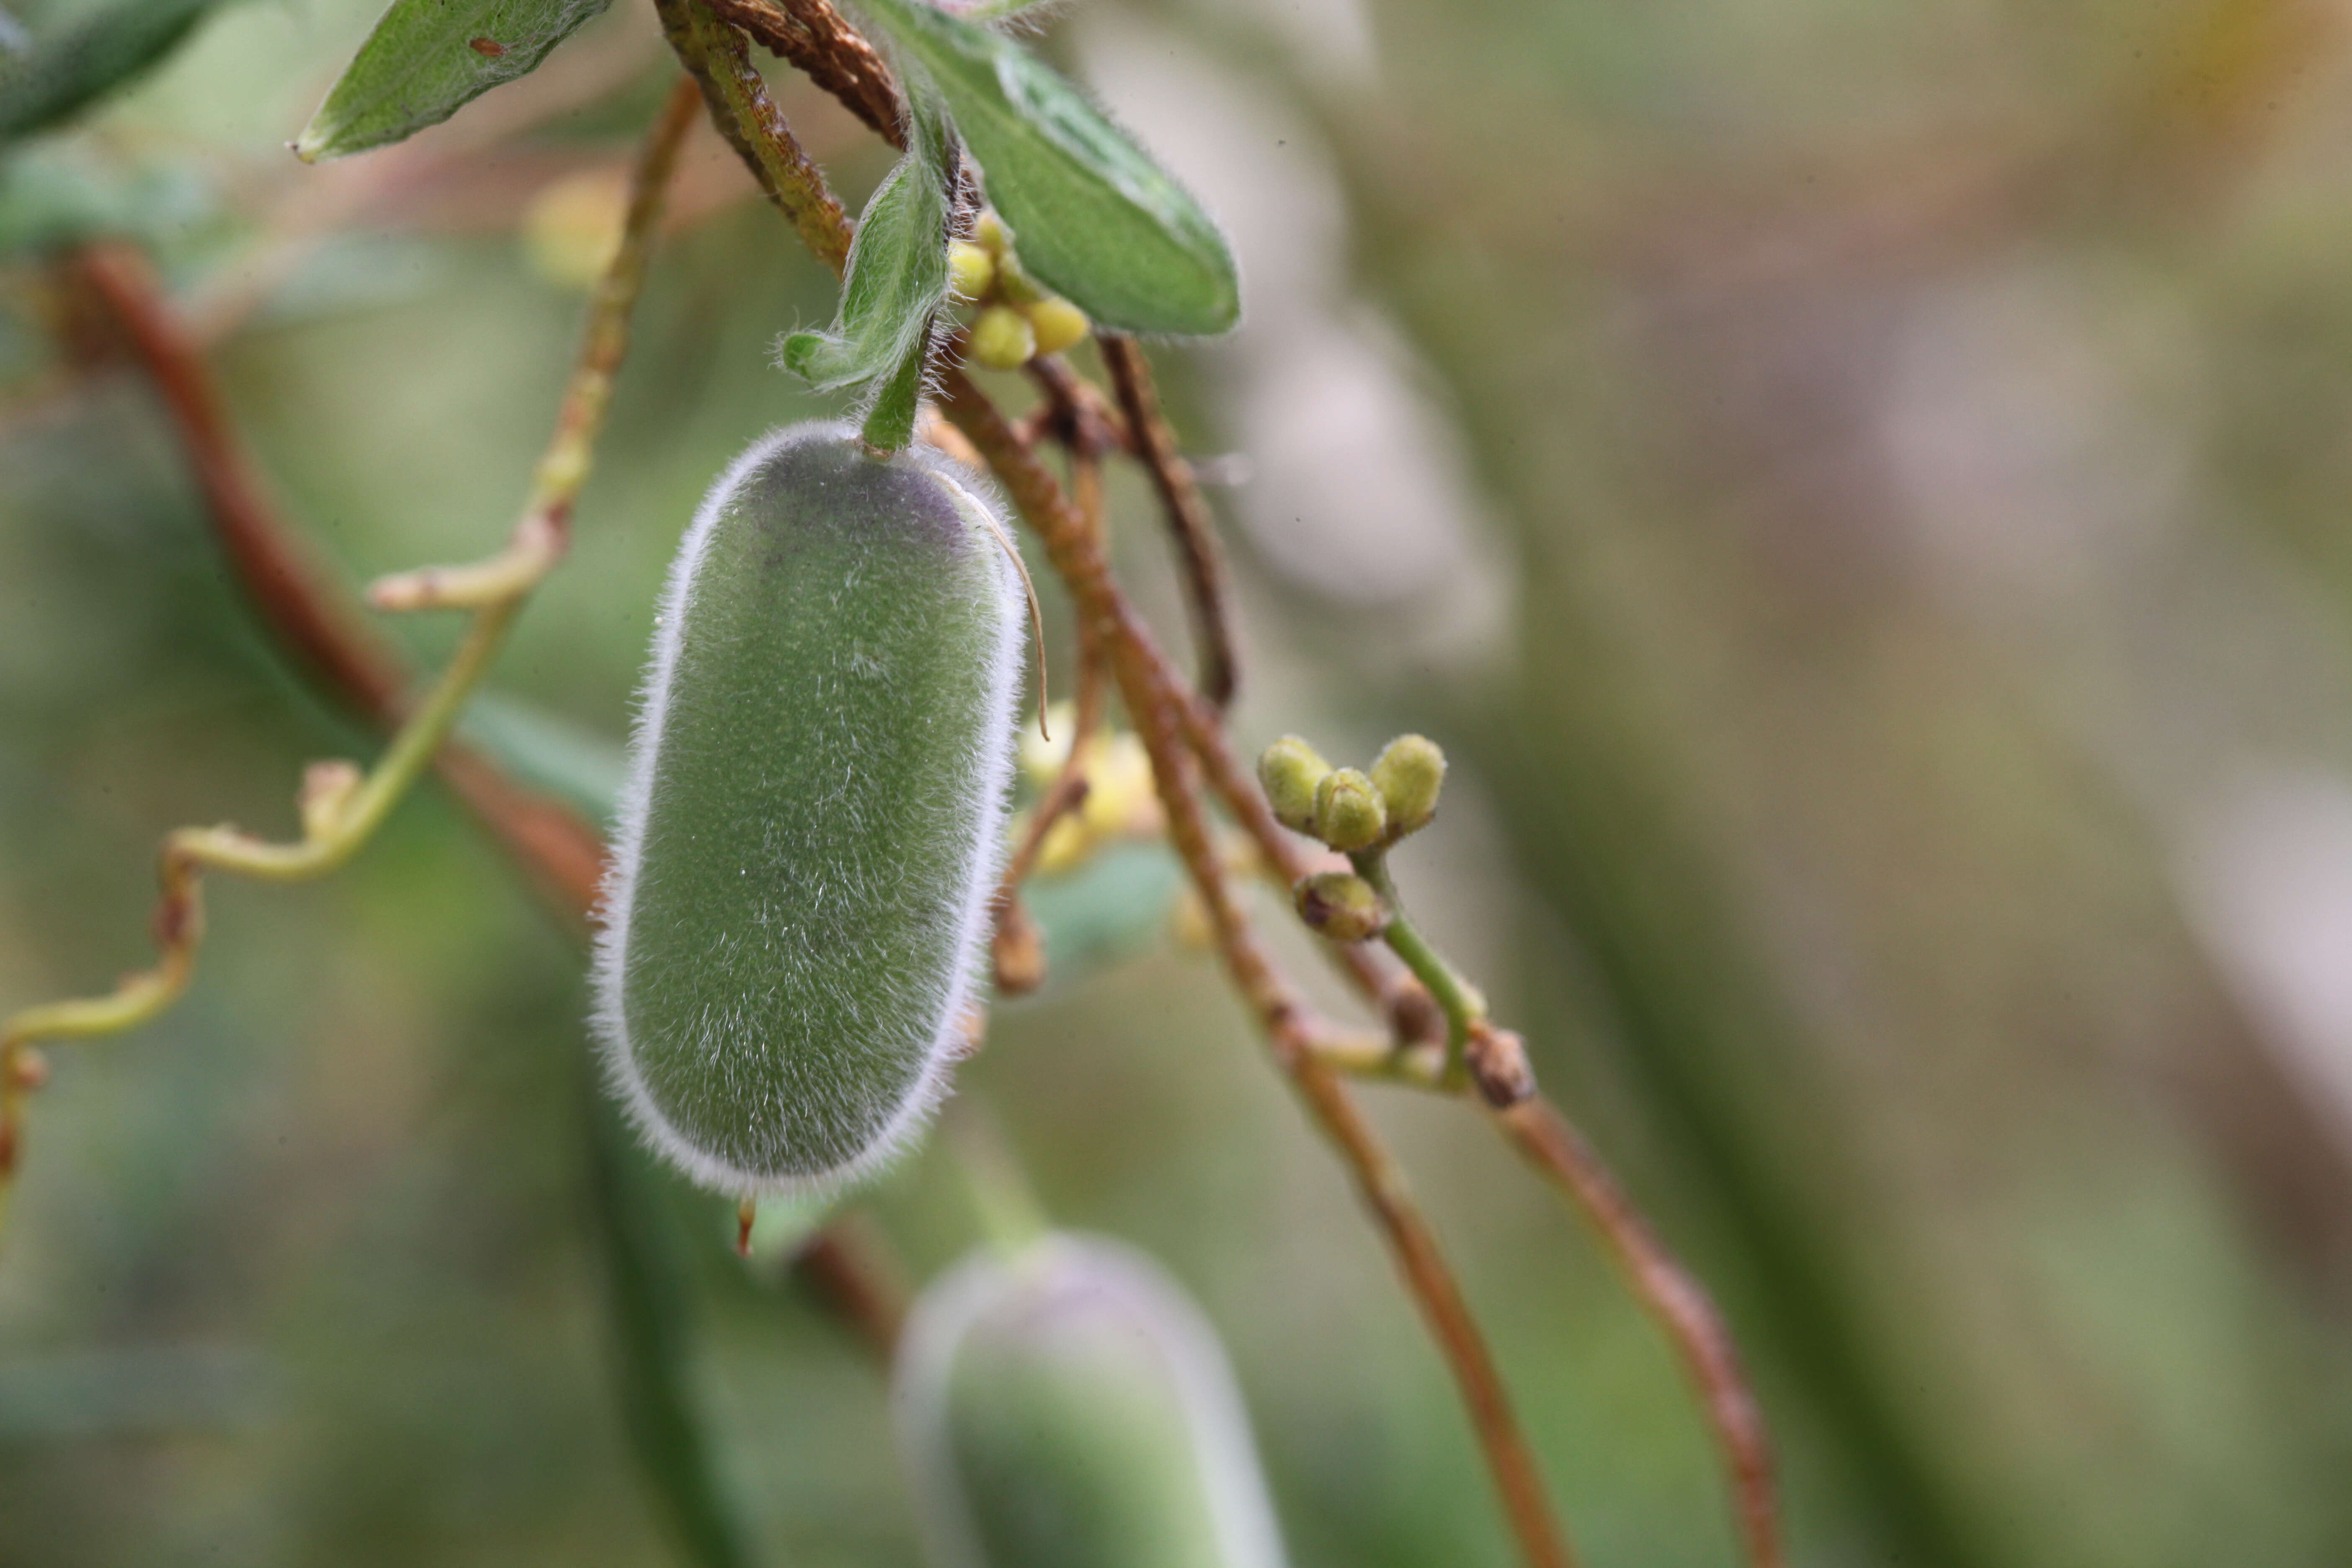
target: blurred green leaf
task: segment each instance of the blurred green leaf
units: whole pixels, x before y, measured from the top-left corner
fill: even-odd
[[[1023,267],[1083,309],[1100,326],[1132,331],[1202,335],[1226,331],[1238,321],[1239,297],[1234,265],[1221,232],[1187,193],[1078,89],[1016,43],[915,0],[861,0],[862,9],[907,58],[933,79],[981,170],[989,199],[1015,234]]]
[[[203,174],[190,166],[157,163],[125,171],[94,156],[82,145],[62,143],[25,150],[0,167],[0,258],[62,247],[100,236],[125,236],[152,240],[185,230],[214,213],[217,205],[214,187]]]
[[[1045,936],[1048,986],[1061,987],[1141,952],[1166,938],[1172,907],[1184,881],[1181,869],[1172,852],[1161,843],[1137,843],[1108,847],[1065,874],[1034,877],[1023,888],[1023,901]]]
[[[696,1322],[682,1245],[658,1184],[666,1178],[643,1151],[609,1096],[593,1084],[584,1088],[593,1217],[606,1266],[607,1293],[625,1419],[634,1453],[700,1568],[744,1568],[757,1560],[750,1538],[701,1426],[692,1385]]]
[[[608,0],[394,0],[294,145],[295,153],[306,162],[318,162],[398,142],[425,128],[444,121],[482,92],[530,73],[558,44],[606,6]]]
[[[25,39],[24,29],[10,18],[1,18],[14,33],[7,54],[0,54],[0,145],[51,128],[120,87],[170,54],[220,0],[121,0],[48,39]]]
[[[861,216],[848,258],[835,324],[830,332],[798,331],[785,338],[781,354],[785,367],[823,392],[874,382],[877,388],[865,437],[877,447],[894,450],[909,440],[929,325],[947,297],[947,182],[950,176],[944,128],[935,101],[918,91],[912,109],[908,151],[875,191]]]
[[[521,699],[494,691],[479,694],[469,706],[461,726],[462,733],[524,782],[560,796],[602,824],[609,824],[626,770],[625,752],[620,742]]]

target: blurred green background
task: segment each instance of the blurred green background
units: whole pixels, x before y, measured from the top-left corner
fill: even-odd
[[[1248,312],[1233,340],[1158,353],[1182,437],[1219,485],[1244,609],[1244,740],[1297,730],[1353,761],[1412,727],[1454,756],[1445,817],[1399,856],[1406,896],[1530,1042],[1544,1082],[1605,1148],[1730,1313],[1781,1444],[1796,1561],[1808,1565],[2325,1565],[2352,1552],[2352,18],[2320,0],[1919,0],[1085,2],[1046,39],[1231,226]],[[589,1173],[581,949],[440,790],[427,787],[345,873],[299,889],[213,881],[213,936],[187,1001],[136,1036],[55,1052],[0,1272],[0,1563],[651,1563],[682,1560],[625,1438]],[[0,174],[0,1008],[92,989],[142,962],[155,840],[183,821],[287,831],[301,763],[371,746],[255,626],[209,542],[200,500],[148,385],[79,334],[46,242],[102,229],[152,247],[282,507],[348,580],[491,549],[518,509],[569,358],[582,297],[518,231],[555,182],[613,172],[670,79],[649,8],[622,0],[533,76],[394,152],[306,170],[282,151],[374,17],[373,0],[275,0],[223,10],[159,71]],[[1194,1292],[1228,1342],[1299,1565],[1511,1562],[1454,1392],[1344,1184],[1213,973],[1144,905],[1125,949],[1000,1012],[966,1073],[1056,1218],[1150,1248]],[[831,286],[705,134],[691,151],[576,540],[498,668],[478,737],[591,792],[623,731],[658,575],[705,483],[755,433],[823,410],[769,363],[777,332],[831,315]],[[1603,1568],[1733,1562],[1720,1479],[1675,1366],[1571,1215],[1459,1107],[1368,1089],[1462,1269],[1585,1558]],[[881,1373],[810,1293],[755,1283],[727,1253],[727,1215],[676,1195],[688,1375],[765,1563],[914,1563]],[[950,1264],[976,1237],[952,1161],[934,1147],[884,1181],[869,1209],[918,1277]],[[779,66],[782,106],[853,199],[883,170],[879,147]],[[1114,487],[1122,565],[1171,640],[1183,620],[1146,490]],[[435,658],[455,626],[420,618],[391,630]]]

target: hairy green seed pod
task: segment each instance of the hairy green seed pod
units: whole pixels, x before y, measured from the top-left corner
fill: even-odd
[[[1233,1375],[1213,1331],[1174,1283],[1147,1258],[1114,1242],[1053,1234],[1008,1258],[982,1255],[964,1263],[922,1296],[904,1332],[893,1405],[932,1568],[1279,1568],[1284,1559],[1277,1529]]]
[[[1296,735],[1285,735],[1263,752],[1258,765],[1259,780],[1276,817],[1286,826],[1298,832],[1312,832],[1318,787],[1332,772],[1331,766],[1307,741]]]
[[[1335,942],[1361,942],[1380,934],[1389,923],[1391,912],[1378,891],[1363,878],[1349,872],[1319,872],[1301,879],[1294,889],[1295,903],[1301,919],[1309,928]]]
[[[1436,743],[1419,734],[1407,734],[1392,740],[1371,766],[1370,776],[1382,796],[1391,831],[1399,835],[1410,833],[1425,825],[1434,815],[1447,768],[1444,754]]]
[[[867,454],[845,425],[787,428],[756,443],[717,481],[685,536],[662,595],[614,843],[596,963],[597,1023],[611,1076],[649,1142],[698,1182],[735,1194],[826,1187],[879,1163],[917,1127],[939,1098],[982,961],[1015,736],[1024,597],[993,511],[972,476],[919,447],[883,459]]]
[[[1382,795],[1362,771],[1345,767],[1328,774],[1317,788],[1313,830],[1328,847],[1347,854],[1373,847],[1385,837],[1388,826]]]

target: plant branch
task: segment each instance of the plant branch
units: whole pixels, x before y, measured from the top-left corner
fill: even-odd
[[[1150,475],[1179,552],[1198,647],[1199,690],[1220,711],[1230,705],[1236,689],[1238,670],[1229,605],[1229,584],[1216,531],[1190,466],[1178,450],[1173,434],[1162,416],[1149,361],[1131,337],[1105,331],[1097,340],[1130,435],[1132,449]]]
[[[743,35],[715,11],[709,0],[656,0],[665,33],[676,55],[699,84],[712,121],[755,176],[763,191],[792,225],[807,248],[838,276],[845,267],[850,230],[846,216],[817,167],[800,146],[751,62]]]
[[[1754,1568],[1780,1568],[1785,1560],[1779,1535],[1774,1463],[1768,1429],[1727,1328],[1706,1291],[1668,1250],[1592,1147],[1556,1108],[1538,1095],[1494,1113],[1497,1121],[1522,1154],[1579,1206],[1615,1257],[1635,1291],[1667,1333],[1697,1388],[1730,1473],[1736,1511],[1748,1560]]]
[[[1329,1068],[1316,1056],[1305,1009],[1256,940],[1229,885],[1199,799],[1195,761],[1185,743],[1167,663],[1115,585],[1103,552],[1045,467],[1017,439],[1001,414],[958,369],[942,374],[947,412],[988,462],[1044,541],[1058,572],[1107,653],[1124,701],[1150,757],[1173,843],[1207,909],[1226,970],[1269,1037],[1273,1054],[1324,1132],[1339,1150],[1390,1244],[1401,1272],[1456,1378],[1523,1556],[1532,1568],[1565,1568],[1574,1561],[1550,1514],[1541,1480],[1475,1318],[1398,1168]]]
[[[227,826],[178,829],[166,837],[159,863],[159,900],[152,927],[159,960],[103,996],[36,1005],[0,1021],[0,1197],[5,1197],[20,1149],[26,1055],[35,1041],[89,1038],[136,1027],[161,1014],[185,990],[203,936],[202,871],[214,868],[268,880],[289,881],[322,875],[343,864],[369,839],[431,763],[496,654],[527,595],[563,552],[570,508],[584,478],[642,278],[662,194],[692,118],[692,95],[674,92],[639,156],[624,238],[593,301],[583,346],[529,504],[507,551],[478,565],[415,574],[377,584],[378,604],[404,610],[461,604],[475,615],[457,654],[424,699],[403,720],[373,772],[364,776],[348,762],[313,764],[299,798],[303,837],[290,843],[269,843]],[[270,549],[278,539],[240,462],[226,468],[247,548],[272,561],[292,561],[290,551]],[[379,673],[329,639],[303,644],[346,679]],[[213,454],[236,451],[216,404],[192,404],[213,421],[191,435]],[[331,616],[305,594],[296,623],[313,639],[326,639]],[[300,579],[289,572],[270,580],[271,605],[299,595]],[[385,701],[382,691],[363,686],[362,701]]]
[[[868,42],[847,24],[826,0],[709,0],[711,9],[773,53],[793,64],[895,148],[904,151],[906,143],[895,84],[887,64]]]
[[[818,1289],[836,1313],[858,1333],[878,1363],[887,1367],[891,1362],[907,1311],[908,1289],[900,1265],[869,1216],[854,1211],[832,1221],[807,1244],[796,1264]]]

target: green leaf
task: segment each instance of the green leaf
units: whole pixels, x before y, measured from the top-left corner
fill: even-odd
[[[120,0],[53,37],[25,41],[20,26],[5,52],[0,52],[0,144],[53,127],[127,82],[170,54],[220,0]]]
[[[317,162],[399,142],[430,125],[443,121],[477,96],[532,71],[558,44],[606,6],[608,0],[394,0],[293,147],[305,162]]]
[[[205,172],[192,164],[148,160],[129,167],[95,154],[86,142],[63,142],[22,149],[0,165],[0,259],[79,244],[100,236],[127,236],[152,245],[180,239],[217,215],[219,198]]]
[[[824,392],[872,383],[876,394],[865,438],[877,447],[894,451],[910,439],[929,324],[947,299],[948,214],[946,186],[950,173],[945,129],[935,99],[915,87],[908,151],[876,190],[861,216],[848,257],[836,321],[831,332],[798,331],[784,338],[781,357],[785,367]]]
[[[1220,231],[1187,193],[1075,87],[1013,41],[914,0],[856,0],[904,59],[920,65],[944,97],[957,130],[981,166],[988,198],[1015,233],[1023,267],[1082,308],[1098,325],[1130,331],[1199,335],[1223,332],[1239,319],[1238,286],[1234,262]]]
[[[1173,909],[1185,883],[1181,865],[1163,842],[1110,845],[1065,873],[1033,878],[1023,889],[1024,904],[1039,927],[1045,945],[1047,988],[1068,985],[1168,942]]]
[[[912,442],[924,386],[929,342],[928,335],[908,347],[897,370],[880,384],[866,412],[860,436],[865,444],[880,451],[896,452]]]
[[[526,783],[558,795],[609,826],[626,767],[624,747],[619,742],[520,698],[495,690],[478,693],[460,725],[465,738],[483,747],[511,773]]]

